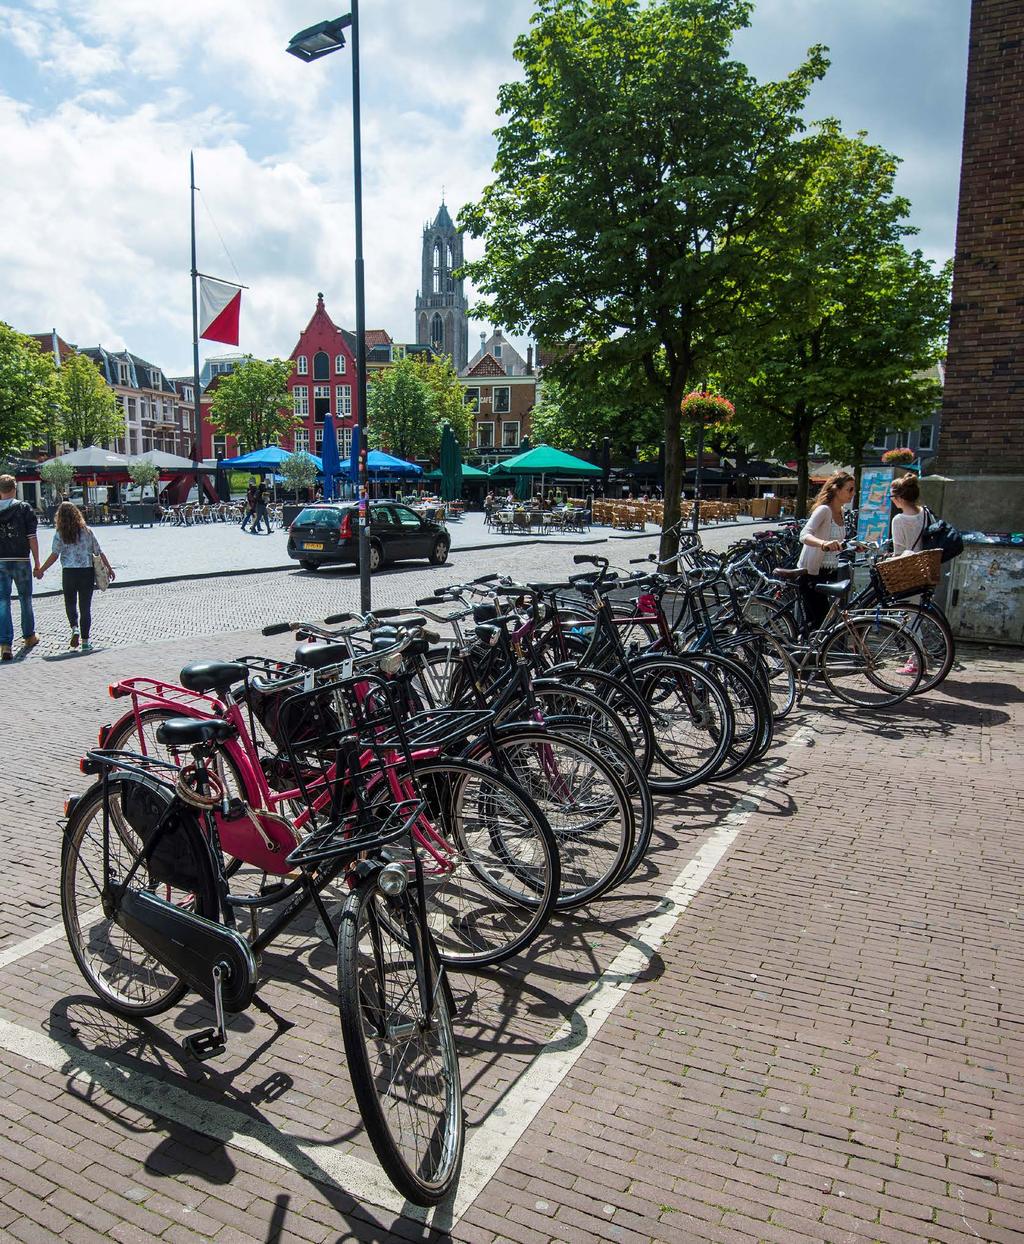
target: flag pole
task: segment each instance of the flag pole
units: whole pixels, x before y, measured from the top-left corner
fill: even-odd
[[[197,465],[201,458],[201,411],[198,314],[196,227],[195,204],[194,155],[190,150],[190,207],[191,229],[191,278],[193,341],[194,418],[193,451],[192,456]],[[199,490],[199,476],[197,468],[196,477],[196,485]]]

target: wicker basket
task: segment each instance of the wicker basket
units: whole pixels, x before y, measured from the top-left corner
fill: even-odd
[[[877,563],[877,570],[887,592],[893,595],[935,586],[940,582],[942,553],[938,548],[910,555],[893,558]]]

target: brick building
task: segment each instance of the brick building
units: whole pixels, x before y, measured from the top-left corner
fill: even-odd
[[[194,417],[191,380],[179,389],[160,367],[127,351],[109,351],[99,346],[78,349],[80,353],[93,360],[125,411],[125,435],[108,446],[116,452],[132,456],[155,449],[185,457],[191,456]]]
[[[465,390],[466,400],[475,414],[475,425],[469,448],[486,463],[517,453],[523,438],[530,435],[532,411],[537,398],[537,377],[532,368],[507,342],[498,342],[501,358],[496,358],[492,347],[481,351],[459,379]],[[505,370],[512,367],[513,375]]]
[[[949,343],[938,470],[949,476],[1024,473],[1024,193],[1024,12],[1020,0],[974,0],[971,19],[963,148]]]

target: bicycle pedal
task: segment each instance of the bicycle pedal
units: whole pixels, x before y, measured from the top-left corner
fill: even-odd
[[[222,1029],[212,1027],[189,1035],[183,1039],[182,1044],[186,1051],[198,1061],[205,1061],[217,1056],[226,1049],[226,1037]]]

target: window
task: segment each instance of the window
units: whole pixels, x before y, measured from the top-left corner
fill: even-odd
[[[214,458],[222,458],[226,456],[226,435],[217,435],[213,437],[212,444],[213,454]]]
[[[321,424],[326,414],[330,412],[331,385],[313,385],[314,411],[314,420]]]
[[[309,412],[309,390],[307,385],[295,385],[292,390],[292,394],[294,402],[294,413],[298,416],[307,417]]]
[[[353,431],[351,427],[338,428],[339,457],[343,460],[350,459],[351,455]]]
[[[490,422],[485,423],[479,423],[477,426],[477,447],[482,449],[494,447],[494,424]]]
[[[435,313],[431,321],[431,345],[438,350],[444,350],[444,327],[442,319],[440,315]]]
[[[315,453],[318,457],[322,454],[323,440],[323,428],[321,426],[315,428],[314,439],[315,449]]]
[[[411,510],[401,505],[395,505],[391,507],[394,515],[398,523],[404,528],[420,529],[422,525],[420,518]]]
[[[453,249],[451,242],[448,242],[446,248],[447,270],[450,272],[456,267]]]
[[[309,451],[309,432],[307,428],[296,428],[293,433],[294,450],[296,453]]]
[[[314,380],[329,380],[330,376],[330,361],[326,351],[319,351],[314,355],[313,362],[313,376]]]
[[[520,421],[506,421],[502,423],[502,448],[517,448],[520,443]]]
[[[909,432],[906,430],[899,430],[896,435],[896,448],[904,448],[909,447]]]
[[[884,428],[878,428],[874,435],[873,447],[879,449],[884,449],[886,445],[887,435]]]
[[[465,391],[465,404],[470,408],[473,413],[478,413],[480,406],[480,389],[477,387],[467,387]]]
[[[184,401],[190,404],[194,404],[194,388],[191,386],[187,386],[183,388],[183,395]]]
[[[433,265],[432,292],[436,294],[441,292],[441,246],[439,242],[435,242],[433,249]]]
[[[298,375],[308,375],[308,363],[307,356],[303,355],[299,355],[296,360],[297,366],[296,370]]]
[[[162,381],[160,372],[157,370],[150,370],[150,383],[152,388],[158,390],[162,389]]]
[[[130,384],[130,374],[129,365],[124,362],[118,363],[118,379],[120,384],[126,386]]]
[[[137,403],[135,398],[130,397],[126,399],[126,418],[135,423],[137,411]]]
[[[335,375],[342,375],[346,374],[347,361],[344,354],[338,354],[335,358]]]
[[[499,361],[502,357],[502,351],[503,347],[499,344],[495,344],[492,351],[494,357]]]
[[[508,413],[510,410],[510,387],[506,386],[501,386],[493,388],[493,409],[494,413]]]
[[[933,424],[922,424],[919,432],[918,445],[919,450],[931,450],[933,447],[933,439],[934,431]]]
[[[347,384],[336,386],[336,398],[335,413],[338,415],[351,415],[351,386]]]

